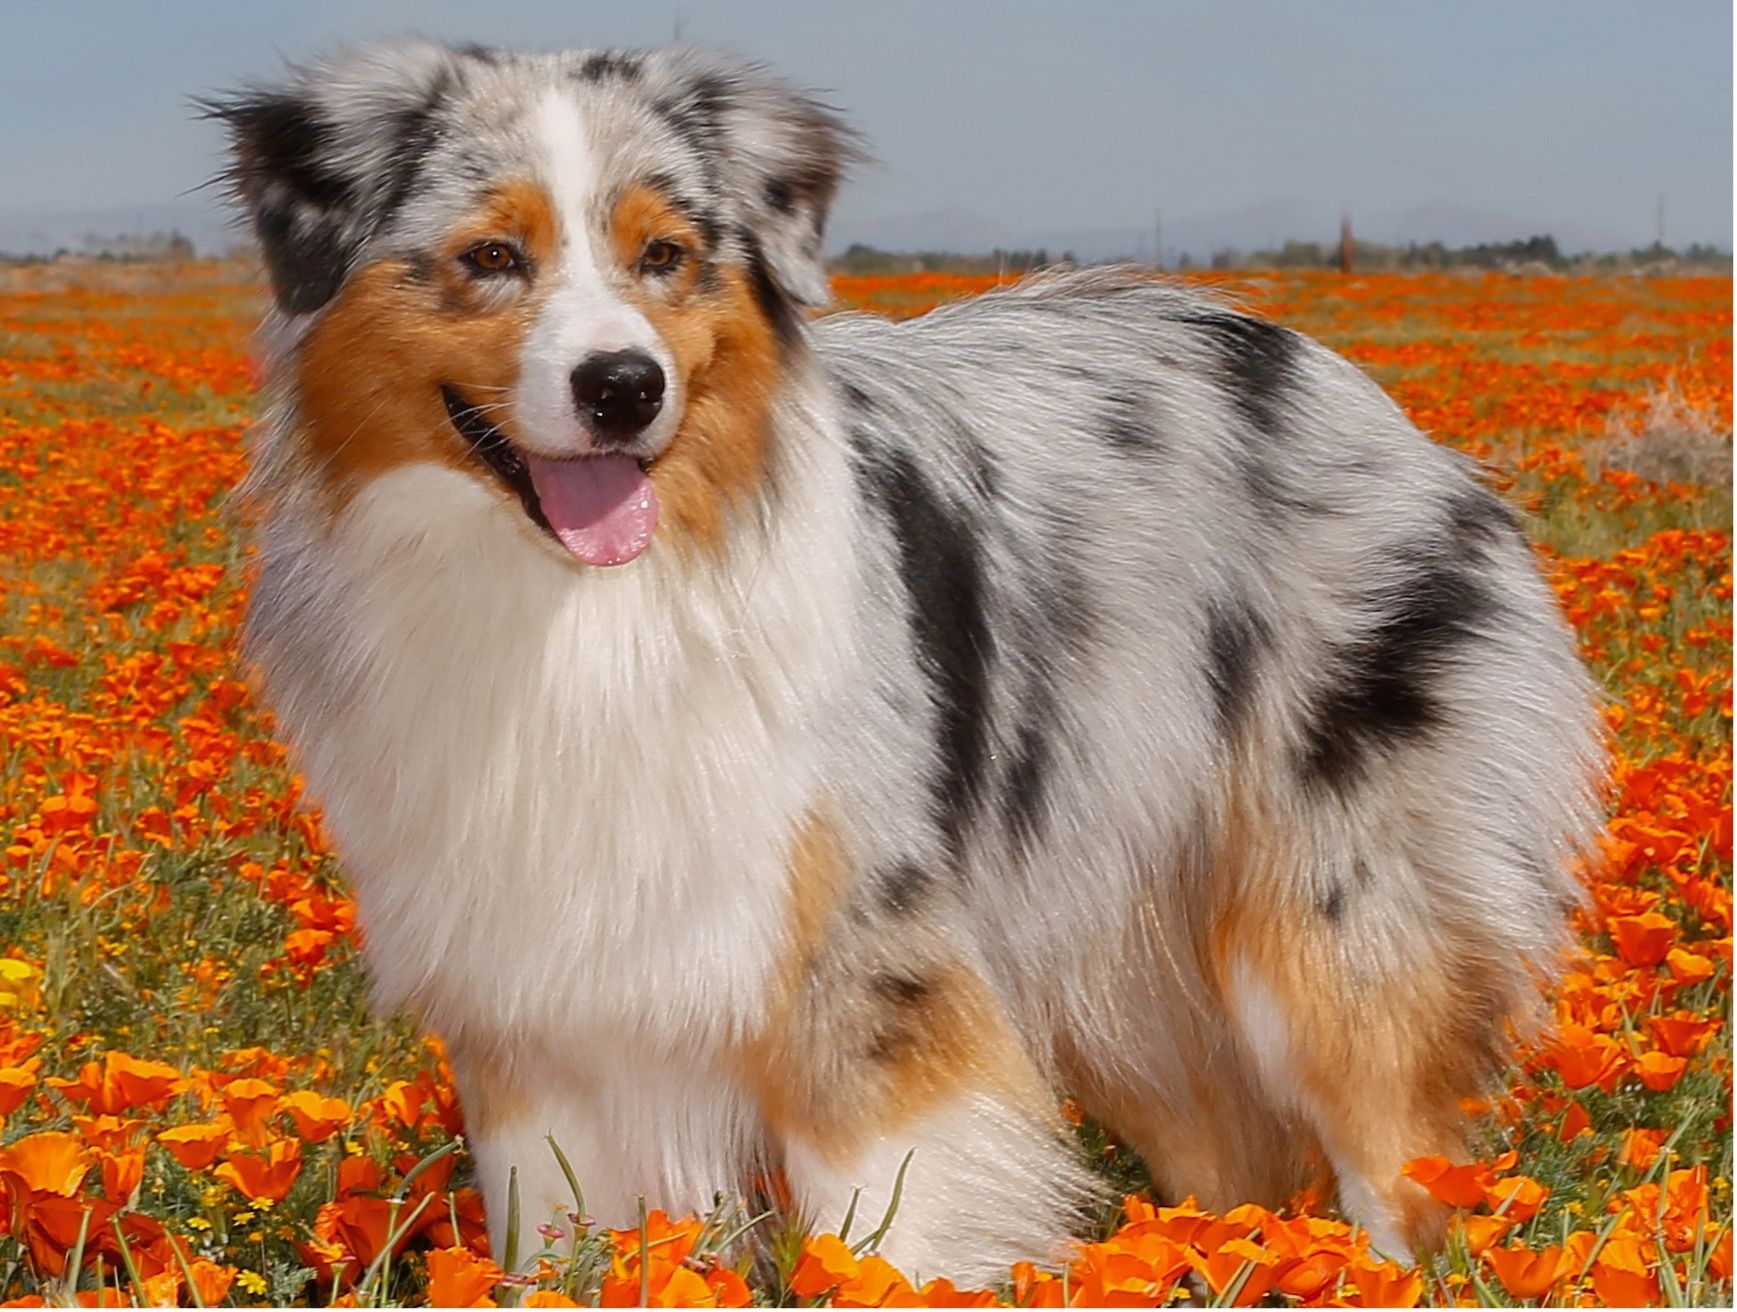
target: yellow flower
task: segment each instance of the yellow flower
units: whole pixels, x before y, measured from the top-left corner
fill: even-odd
[[[264,1277],[257,1272],[249,1270],[243,1270],[237,1273],[237,1282],[249,1293],[257,1296],[265,1293],[268,1287],[268,1283]]]
[[[32,1006],[36,1000],[41,973],[40,969],[29,962],[15,958],[0,958],[0,1008]]]

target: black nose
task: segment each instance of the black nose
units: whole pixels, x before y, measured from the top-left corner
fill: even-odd
[[[573,394],[581,415],[591,422],[600,437],[627,440],[651,423],[660,411],[666,381],[661,367],[648,355],[636,349],[594,354],[575,369],[570,377]]]

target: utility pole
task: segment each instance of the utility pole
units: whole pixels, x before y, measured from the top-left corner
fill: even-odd
[[[1665,224],[1666,202],[1665,193],[1659,192],[1657,202],[1655,245],[1661,249],[1665,248],[1666,222]]]
[[[1342,274],[1350,275],[1354,270],[1354,241],[1351,217],[1348,208],[1342,212],[1342,217],[1339,246],[1339,267]]]
[[[1162,216],[1161,209],[1155,207],[1154,212],[1153,241],[1153,266],[1157,269],[1163,269],[1162,224]]]

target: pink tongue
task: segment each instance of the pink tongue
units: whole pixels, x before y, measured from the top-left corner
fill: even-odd
[[[639,556],[649,544],[658,519],[658,500],[651,481],[633,457],[616,455],[550,460],[525,453],[525,458],[544,516],[560,541],[575,558],[590,565],[605,566],[625,563]]]

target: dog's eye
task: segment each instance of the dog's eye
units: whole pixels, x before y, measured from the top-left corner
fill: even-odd
[[[524,268],[524,261],[517,249],[507,242],[491,241],[481,243],[465,252],[460,258],[475,272],[486,274],[499,274],[519,271]]]
[[[661,274],[673,271],[680,263],[687,253],[679,244],[666,240],[654,240],[647,245],[640,258],[640,267],[642,271]]]

